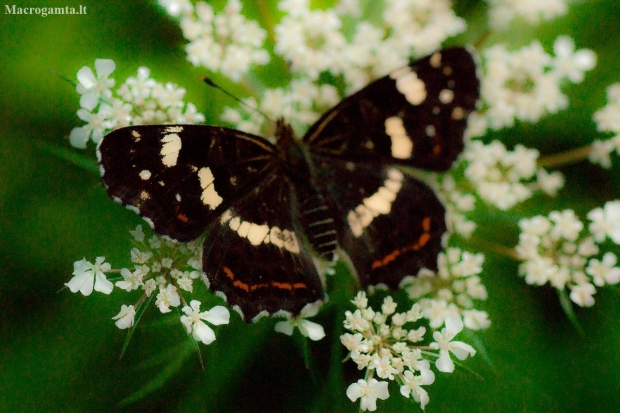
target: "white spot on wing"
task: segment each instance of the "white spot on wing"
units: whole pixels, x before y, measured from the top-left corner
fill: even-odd
[[[441,65],[441,57],[442,59],[441,53],[437,52],[438,53],[435,53],[431,56],[429,61],[430,61],[431,66],[435,68],[439,68]]]
[[[229,228],[236,232],[240,237],[245,238],[253,245],[268,244],[272,244],[277,247],[295,253],[300,253],[300,247],[294,232],[286,229],[281,230],[278,226],[270,227],[265,224],[258,224],[247,221],[243,221],[239,216],[233,216],[232,210],[227,210],[220,219],[221,224],[228,224]]]
[[[430,124],[426,126],[425,131],[426,135],[429,137],[434,137],[436,134],[436,129],[434,125]]]
[[[225,223],[229,221],[230,221],[233,216],[232,211],[229,209],[227,209],[222,215],[220,219],[220,223],[224,224]]]
[[[183,131],[183,126],[168,126],[164,131],[164,133],[179,133]]]
[[[396,87],[398,91],[404,95],[407,101],[413,105],[420,105],[426,98],[427,94],[424,82],[418,78],[417,74],[411,70],[411,69],[408,65],[407,67],[391,72],[390,77],[396,81]]]
[[[139,175],[142,180],[146,180],[150,179],[151,175],[152,175],[150,171],[148,170],[142,170],[139,174]]]
[[[223,202],[223,198],[216,192],[214,184],[214,177],[212,171],[207,167],[202,167],[198,172],[198,176],[202,190],[201,201],[206,205],[212,210],[213,210]]]
[[[387,173],[388,177],[384,182],[384,185],[369,197],[363,199],[362,204],[358,205],[354,210],[349,211],[347,218],[349,226],[354,236],[358,237],[362,235],[363,229],[369,226],[375,217],[389,213],[396,197],[402,186],[403,174],[398,170],[394,168],[390,168]]]
[[[249,240],[252,245],[260,245],[266,238],[269,232],[269,227],[266,225],[260,225],[252,223],[250,227],[250,230],[246,238]]]
[[[161,140],[162,146],[160,153],[162,157],[162,163],[167,167],[171,167],[176,165],[179,153],[182,147],[182,143],[180,137],[174,133],[165,135]]]
[[[439,95],[439,99],[441,103],[446,104],[451,103],[454,97],[454,93],[452,90],[448,89],[444,89],[440,91]]]
[[[392,116],[385,120],[385,133],[391,138],[391,153],[394,158],[403,159],[408,159],[411,157],[413,150],[413,142],[407,134],[401,118],[396,116]]]

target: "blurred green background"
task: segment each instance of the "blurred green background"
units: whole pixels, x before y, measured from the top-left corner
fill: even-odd
[[[68,16],[6,15],[3,3],[0,30],[0,89],[3,95],[0,112],[0,412],[209,411],[357,411],[357,406],[344,397],[345,388],[360,375],[350,363],[340,366],[345,354],[335,339],[310,344],[312,370],[306,370],[298,341],[272,332],[272,323],[220,329],[216,343],[203,349],[204,372],[178,321],[150,317],[138,328],[126,354],[118,360],[125,334],[116,328],[111,319],[123,303],[130,304],[124,294],[82,296],[59,290],[71,277],[73,261],[104,255],[116,268],[128,265],[129,232],[142,220],[109,200],[96,174],[56,153],[74,153],[94,160],[93,144],[85,151],[71,150],[67,138],[72,128],[81,124],[76,115],[80,99],[72,86],[58,75],[73,78],[81,66],[93,66],[95,58],[112,58],[116,63],[117,86],[144,64],[159,82],[173,82],[187,89],[186,101],[194,102],[209,122],[217,122],[222,104],[231,102],[204,86],[199,79],[207,71],[193,68],[185,59],[181,30],[156,5],[147,1],[30,1],[16,6],[88,6],[88,15]],[[615,289],[598,291],[594,308],[575,311],[585,333],[581,336],[567,320],[553,291],[528,287],[517,275],[517,263],[488,251],[482,278],[490,293],[486,308],[494,325],[477,337],[487,350],[465,363],[475,374],[459,368],[453,375],[439,374],[430,389],[428,412],[458,411],[603,412],[620,410],[620,303]],[[572,7],[569,15],[534,28],[517,24],[508,32],[488,38],[486,45],[501,41],[514,49],[538,38],[550,53],[554,38],[561,34],[571,35],[579,48],[592,48],[599,56],[597,69],[587,75],[584,84],[567,88],[572,107],[535,125],[522,125],[487,137],[500,139],[510,146],[519,142],[549,154],[587,144],[598,136],[590,116],[605,103],[605,86],[620,81],[620,7],[616,1],[582,1]],[[476,218],[487,241],[509,247],[516,244],[518,218],[571,207],[583,218],[588,210],[620,195],[617,166],[606,172],[585,162],[561,169],[567,176],[566,188],[557,199],[536,198],[508,213],[481,207]],[[457,10],[471,25],[468,32],[455,41],[473,42],[484,30],[484,5],[477,1],[457,2]],[[381,411],[418,411],[417,405],[405,402],[394,385],[388,402],[378,402]],[[318,317],[332,335],[342,327],[332,324],[340,318],[329,312]],[[275,83],[264,69],[257,71],[267,85]],[[245,2],[247,15],[254,15],[256,2]],[[132,402],[130,397],[145,389],[144,397]],[[216,1],[216,10],[225,2]]]

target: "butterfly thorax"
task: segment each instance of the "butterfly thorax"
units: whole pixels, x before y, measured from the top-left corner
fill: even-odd
[[[312,171],[311,160],[305,148],[296,137],[290,124],[286,123],[283,119],[278,119],[276,126],[276,132],[277,144],[280,151],[278,159],[280,169],[291,179],[296,183],[300,182],[308,182],[312,180]]]

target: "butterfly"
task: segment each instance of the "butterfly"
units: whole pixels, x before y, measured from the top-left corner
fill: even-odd
[[[363,286],[382,285],[396,289],[403,278],[425,268],[436,270],[442,236],[446,230],[444,207],[430,188],[404,171],[403,166],[435,171],[447,171],[463,148],[463,138],[468,116],[475,108],[480,89],[474,60],[468,49],[457,47],[438,51],[373,82],[327,111],[298,141],[290,125],[281,119],[276,122],[276,145],[261,137],[224,127],[195,125],[163,125],[129,126],[112,131],[100,141],[97,152],[103,184],[111,198],[139,214],[159,234],[184,243],[205,234],[201,258],[203,277],[210,289],[226,299],[247,321],[278,313],[299,314],[304,306],[326,299],[315,256],[332,262],[338,255],[347,257]]]

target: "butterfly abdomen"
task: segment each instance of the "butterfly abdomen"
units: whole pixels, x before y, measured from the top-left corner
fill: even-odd
[[[329,261],[333,261],[335,251],[338,247],[336,227],[332,212],[323,196],[319,194],[315,194],[300,200],[300,205],[301,221],[309,241],[315,251],[325,259]]]

